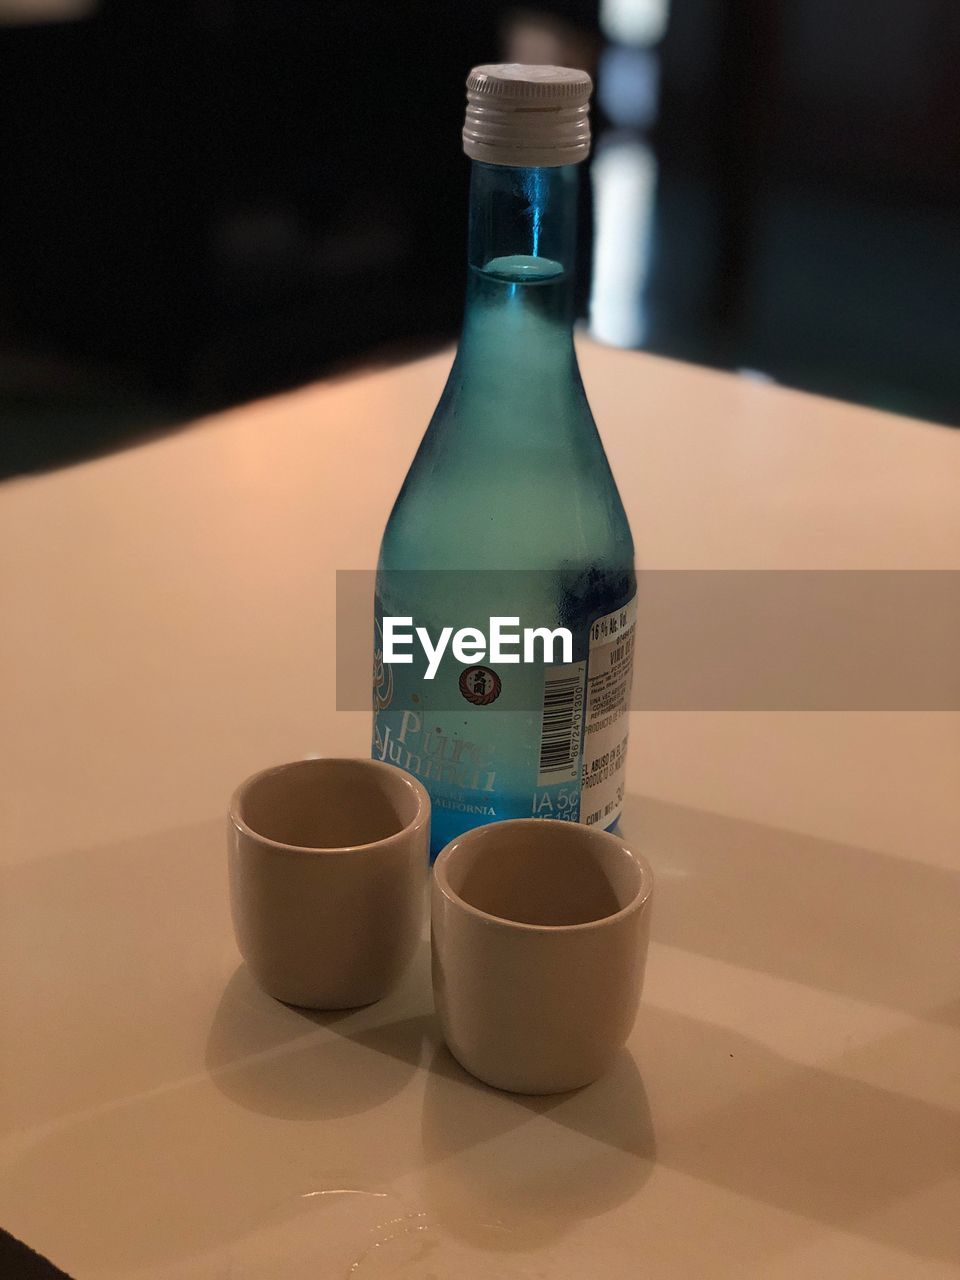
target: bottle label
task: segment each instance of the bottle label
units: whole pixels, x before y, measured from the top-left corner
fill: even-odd
[[[561,664],[479,665],[464,667],[445,657],[433,681],[409,664],[386,666],[382,659],[382,603],[377,599],[374,686],[373,757],[394,763],[421,778],[432,796],[435,830],[444,829],[446,839],[457,822],[460,830],[494,819],[538,816],[609,827],[617,820],[623,805],[628,719],[637,611],[635,594],[625,604],[591,621],[573,634],[573,662]]]
[[[635,595],[624,607],[596,620],[591,626],[587,691],[587,708],[584,738],[581,804],[581,820],[588,825],[600,824],[605,827],[611,825],[621,813],[624,795],[629,703],[632,681],[637,611],[637,601]]]
[[[545,670],[539,769],[531,816],[563,818],[591,825],[611,826],[619,816],[623,804],[629,708],[637,611],[635,595],[624,606],[591,621],[586,660],[565,666],[549,666]]]

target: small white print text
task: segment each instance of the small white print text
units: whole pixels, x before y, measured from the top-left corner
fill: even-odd
[[[413,653],[404,651],[412,648],[415,640],[419,642],[427,661],[425,680],[433,680],[448,647],[457,661],[463,664],[473,664],[487,660],[493,664],[544,663],[572,663],[572,632],[566,628],[519,628],[520,617],[493,616],[489,620],[489,637],[479,628],[465,627],[455,631],[451,626],[442,627],[435,644],[426,627],[413,627],[413,617],[384,616],[382,622],[384,664],[413,664]],[[560,656],[555,655],[559,640]]]

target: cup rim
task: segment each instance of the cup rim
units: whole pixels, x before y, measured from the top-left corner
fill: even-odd
[[[642,909],[650,900],[654,887],[654,872],[647,858],[633,848],[623,837],[559,819],[529,817],[501,820],[472,828],[451,840],[435,859],[432,874],[437,888],[452,904],[486,923],[506,929],[553,935],[562,935],[607,927]],[[479,837],[480,833],[492,827],[508,828],[535,822],[569,830],[572,826],[580,827],[587,839],[611,843],[632,859],[639,867],[641,874],[640,889],[631,901],[614,913],[592,920],[563,925],[532,924],[489,913],[469,903],[454,890],[447,879],[446,868],[454,853],[456,846]]]
[[[385,849],[422,830],[430,821],[431,808],[429,795],[422,783],[411,774],[390,763],[362,757],[322,756],[288,761],[258,770],[244,778],[233,791],[228,808],[229,819],[234,828],[252,840],[276,850],[297,856],[308,855],[321,855],[325,857],[352,855]],[[366,769],[400,776],[401,780],[412,789],[417,798],[417,811],[413,818],[399,830],[378,840],[358,844],[326,847],[291,844],[275,840],[258,832],[248,825],[241,815],[241,805],[246,792],[253,784],[270,775],[282,773],[302,764],[331,765],[358,765]]]

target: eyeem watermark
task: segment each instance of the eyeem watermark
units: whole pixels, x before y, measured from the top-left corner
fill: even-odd
[[[960,570],[646,570],[638,574],[632,708],[653,711],[958,711],[960,702]],[[387,675],[420,679],[428,661],[412,623],[397,616],[408,612],[429,628],[430,653],[439,650],[443,660],[431,663],[430,710],[462,709],[463,699],[482,695],[467,672],[481,663],[471,655],[490,648],[489,614],[520,615],[522,625],[565,623],[573,632],[573,663],[590,659],[576,620],[601,615],[605,606],[581,575],[542,570],[485,570],[468,576],[453,570],[391,571],[377,612],[378,572],[373,570],[339,570],[336,577],[336,708],[343,711],[370,709],[370,668],[378,661]],[[523,664],[523,639],[508,644],[504,637],[521,631],[510,621],[499,623],[498,658],[488,657],[489,671],[504,676],[512,710],[539,712],[543,700],[542,668]],[[383,661],[382,619],[392,615],[399,642],[391,644],[393,666]],[[480,632],[461,632],[462,664],[452,656],[453,633],[468,623]],[[548,614],[533,603],[560,598],[561,608]],[[435,613],[421,613],[420,600],[430,600]],[[442,643],[438,634],[448,621],[453,627]],[[468,686],[466,692],[454,676],[458,667]],[[555,642],[554,665],[561,659]]]
[[[388,665],[414,663],[413,652],[406,652],[417,640],[427,661],[424,679],[433,680],[448,647],[457,661],[463,664],[482,662],[488,657],[490,662],[498,664],[569,663],[573,661],[573,642],[571,630],[564,628],[526,627],[519,630],[520,616],[491,616],[487,635],[480,628],[464,627],[457,630],[450,626],[443,626],[435,643],[426,627],[413,627],[412,616],[384,616],[382,620],[383,646],[383,662]],[[536,655],[539,641],[541,656]]]

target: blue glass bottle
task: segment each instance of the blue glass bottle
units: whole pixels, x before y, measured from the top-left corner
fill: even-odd
[[[574,164],[517,167],[472,161],[468,285],[462,337],[444,392],[397,498],[383,536],[377,578],[373,755],[409,769],[423,780],[433,799],[432,857],[455,835],[480,822],[535,815],[615,825],[622,798],[635,602],[634,551],[629,526],[580,378],[572,336],[578,170]],[[521,617],[524,626],[567,626],[573,634],[573,663],[465,666],[448,651],[434,680],[424,680],[423,665],[382,665],[382,617],[411,617],[435,636],[443,625],[486,627],[490,616]]]

